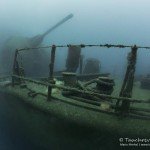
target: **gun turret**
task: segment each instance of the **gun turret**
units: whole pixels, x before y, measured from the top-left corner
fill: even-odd
[[[46,35],[47,35],[55,29],[67,21],[73,17],[73,14],[70,14],[64,18],[49,29],[43,34],[35,36],[30,39],[30,43],[31,47],[36,47],[40,45],[43,41]]]

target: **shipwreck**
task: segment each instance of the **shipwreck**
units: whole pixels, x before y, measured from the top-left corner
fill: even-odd
[[[40,49],[40,47],[33,48],[29,48],[17,49],[15,53],[13,65],[12,74],[8,76],[2,76],[0,79],[0,92],[12,95],[15,97],[19,97],[21,101],[23,101],[37,109],[38,109],[47,113],[81,125],[93,128],[100,130],[111,132],[115,134],[122,135],[130,134],[131,135],[150,136],[150,130],[149,126],[150,122],[150,96],[145,98],[136,98],[132,97],[133,93],[134,81],[138,49],[150,49],[149,47],[119,45],[106,44],[96,45],[86,45],[82,44],[80,45],[54,45],[43,47],[41,49],[47,48],[51,49],[50,54],[50,61],[49,66],[44,66],[49,68],[49,76],[44,78],[45,77],[26,77],[25,69],[23,67],[20,61],[19,56],[24,50],[27,53],[32,50]],[[83,57],[80,52],[86,47],[92,47],[117,48],[121,49],[126,48],[130,48],[131,50],[127,58],[127,65],[126,70],[123,81],[121,81],[122,85],[119,88],[119,92],[118,96],[114,95],[113,92],[116,86],[115,80],[107,73],[102,74],[99,72],[100,66],[100,61],[93,59],[88,59],[85,68],[83,68]],[[57,48],[62,47],[68,49],[68,54],[66,64],[66,69],[62,71],[55,72],[54,69]],[[79,67],[79,74],[76,73]],[[147,89],[145,92],[150,93]],[[88,65],[90,66],[88,71]],[[92,68],[90,72],[90,68]]]

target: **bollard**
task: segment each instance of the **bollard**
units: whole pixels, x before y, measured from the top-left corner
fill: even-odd
[[[63,75],[64,85],[66,86],[75,87],[77,84],[77,78],[76,73],[70,72],[64,72],[62,73]]]

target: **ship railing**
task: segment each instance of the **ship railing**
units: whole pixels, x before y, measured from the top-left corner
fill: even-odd
[[[27,78],[15,75],[12,75],[12,78],[19,79],[23,81],[26,81],[41,85],[49,87],[47,86],[49,86],[53,88],[56,88],[66,90],[73,92],[77,92],[77,93],[90,95],[94,96],[98,96],[100,98],[114,99],[117,100],[126,100],[132,103],[150,103],[150,100],[138,99],[131,98],[121,97],[117,97],[109,95],[103,94],[101,94],[85,90],[80,90],[76,88],[67,87],[62,85],[52,84],[54,83],[48,83],[36,80],[30,79],[32,78]],[[11,83],[13,84],[14,87],[15,85],[15,83]],[[50,96],[49,98],[51,98]]]
[[[132,103],[150,103],[150,100],[146,100],[130,98],[132,97],[132,93],[134,76],[136,61],[137,50],[139,49],[143,49],[150,50],[150,47],[141,46],[133,45],[125,45],[117,44],[119,45],[109,44],[103,44],[91,45],[81,44],[79,45],[74,45],[76,46],[80,46],[81,48],[90,47],[101,47],[112,48],[110,47],[117,48],[131,48],[130,57],[129,59],[128,57],[128,63],[126,72],[122,87],[120,93],[119,97],[116,97],[108,95],[96,93],[89,91],[80,90],[73,88],[63,86],[54,84],[54,68],[55,56],[56,48],[69,47],[72,45],[55,45],[40,47],[33,48],[29,48],[17,49],[15,55],[14,60],[13,71],[12,82],[14,85],[14,79],[18,78],[19,79],[27,80],[30,82],[34,82],[38,84],[43,84],[47,86],[48,87],[48,91],[47,100],[50,100],[51,98],[52,88],[58,88],[71,91],[77,92],[83,94],[88,94],[96,96],[102,99],[113,99],[117,101],[116,105],[113,106],[114,110],[123,113],[128,113],[131,111],[129,110],[142,111],[149,112],[149,109],[139,108],[133,108],[129,105]],[[32,50],[37,49],[43,49],[46,48],[51,48],[51,61],[49,66],[50,70],[49,75],[49,84],[38,81],[33,80],[21,77],[19,69],[19,65],[17,60],[17,56],[19,52],[24,51]],[[130,76],[130,81],[128,80],[129,78]],[[129,87],[129,88],[127,91],[126,89]],[[121,101],[121,106],[120,104]]]
[[[65,90],[77,93],[88,96],[96,96],[100,101],[91,102],[93,104],[99,104],[99,107],[102,101],[107,101],[107,104],[108,102],[113,110],[116,111],[116,105],[109,101],[110,100],[114,100],[127,101],[131,103],[137,103],[150,104],[150,100],[137,99],[131,98],[121,97],[117,97],[104,94],[101,94],[89,91],[84,90],[80,90],[76,88],[67,87],[62,85],[52,84],[54,83],[48,83],[36,80],[30,79],[32,78],[27,78],[15,75],[12,75],[13,81],[15,80],[20,81],[20,84],[25,82],[30,82],[35,84],[40,85],[47,87],[48,91],[47,95],[45,92],[45,94],[41,92],[41,93],[38,92],[37,94],[40,94],[44,96],[47,97],[47,101],[51,101],[52,99],[52,94],[51,90],[52,88],[56,88],[61,90]],[[150,109],[149,109],[130,107],[129,111],[130,110],[132,112],[137,111],[135,112],[139,112],[138,114],[140,115],[140,112],[143,112],[150,113]],[[13,82],[12,81],[13,86],[14,86],[17,84]],[[150,115],[148,115],[146,116],[150,118]],[[90,100],[87,100],[87,104],[89,101]],[[34,91],[35,93],[37,92],[35,91]],[[27,88],[26,85],[25,87]],[[86,100],[85,101],[86,103]]]
[[[75,44],[75,46],[78,46],[82,48],[89,47],[95,47],[110,48],[130,48],[134,47],[134,45],[130,45],[116,44],[90,44],[92,45],[88,44]],[[73,45],[69,44],[67,45],[52,45],[40,47],[30,47],[29,49],[29,47],[18,49],[18,51],[25,51],[37,49],[44,49],[51,48],[55,46],[57,48],[66,48],[71,46]],[[136,45],[137,48],[139,49],[143,49],[150,50],[150,46],[140,46]]]

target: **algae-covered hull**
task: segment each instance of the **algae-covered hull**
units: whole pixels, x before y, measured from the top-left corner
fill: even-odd
[[[150,119],[146,118],[141,118],[129,116],[123,117],[119,116],[114,112],[113,114],[110,108],[103,102],[101,106],[99,105],[95,105],[85,102],[70,98],[65,97],[60,94],[60,91],[55,90],[50,101],[47,101],[47,97],[44,94],[45,93],[47,92],[47,88],[41,85],[37,86],[36,84],[26,82],[27,86],[37,91],[40,90],[43,94],[38,94],[34,97],[32,97],[29,93],[29,89],[25,88],[21,88],[20,85],[15,85],[14,88],[11,84],[1,85],[0,91],[9,95],[11,95],[20,99],[18,100],[25,102],[36,109],[38,109],[49,114],[76,124],[87,127],[113,134],[123,136],[127,135],[130,136],[145,137],[149,137],[150,133],[150,127],[149,129]]]

